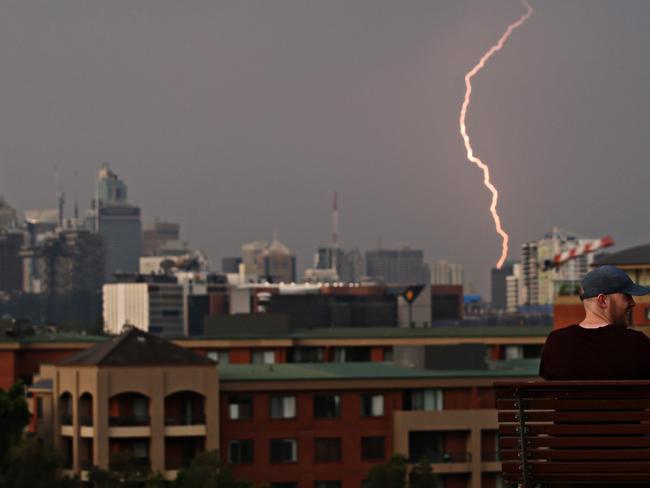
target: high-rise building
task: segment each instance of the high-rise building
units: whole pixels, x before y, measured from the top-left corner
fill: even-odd
[[[139,207],[128,204],[127,185],[104,163],[98,174],[97,187],[97,200],[94,208],[91,212],[91,218],[94,223],[92,228],[101,235],[104,242],[105,256],[105,281],[109,282],[114,280],[115,273],[137,273],[139,269],[139,261],[142,251],[142,230]]]
[[[110,168],[108,163],[103,163],[98,174],[97,189],[97,198],[100,206],[104,206],[123,205],[127,204],[127,186],[124,181],[120,179]]]
[[[24,262],[26,292],[43,293],[49,296],[61,296],[87,293],[99,293],[103,282],[103,248],[101,239],[96,235],[84,229],[64,229],[46,236],[33,245],[27,244],[21,252]],[[32,270],[36,271],[35,276],[31,276]]]
[[[2,196],[0,196],[0,229],[7,228],[13,228],[17,226],[17,215],[15,209],[8,205]]]
[[[141,234],[140,207],[121,205],[119,206],[99,207],[99,233],[104,241],[106,257],[105,266],[105,281],[114,281],[114,273],[137,273],[139,269],[139,260],[141,253]]]
[[[268,247],[268,243],[263,241],[253,241],[253,242],[242,244],[242,263],[244,267],[244,274],[250,276],[259,275],[257,264],[258,264],[258,256]]]
[[[184,334],[184,300],[183,287],[173,279],[165,277],[147,277],[146,281],[138,282],[105,284],[103,288],[103,314],[105,331],[110,334],[117,334],[121,333],[125,325],[130,325],[142,330],[159,335],[176,335],[180,336]]]
[[[276,239],[263,251],[257,255],[257,269],[259,276],[273,283],[288,282],[296,282],[296,256],[289,249],[289,248]]]
[[[506,311],[512,313],[517,311],[520,305],[524,304],[526,299],[522,285],[522,267],[520,263],[512,263],[512,271],[510,275],[506,277],[505,281],[506,289],[506,302],[505,307]]]
[[[436,285],[463,285],[463,267],[459,264],[449,262],[445,260],[437,260],[432,263],[431,268],[431,284]]]
[[[506,297],[507,293],[506,286],[506,278],[512,274],[514,262],[510,261],[506,261],[500,269],[494,268],[491,271],[491,302],[493,307],[501,310],[506,309]]]
[[[182,255],[190,252],[186,244],[180,240],[180,224],[169,222],[156,222],[153,224],[144,225],[143,231],[142,256]]]
[[[368,277],[380,280],[388,284],[427,284],[430,280],[430,272],[428,267],[424,262],[423,258],[424,254],[422,250],[404,247],[396,250],[386,250],[382,249],[370,251],[366,251],[365,255],[366,267],[366,273]]]
[[[10,293],[22,291],[23,285],[23,281],[22,258],[20,254],[24,239],[24,233],[15,229],[0,228],[0,293],[10,294]]]
[[[316,256],[316,269],[322,270],[336,268],[336,273],[338,281],[351,283],[358,282],[363,274],[363,256],[359,250],[355,248],[346,250],[338,247],[328,246],[330,247],[320,247]]]

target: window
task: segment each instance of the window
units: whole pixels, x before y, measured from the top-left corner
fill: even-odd
[[[149,456],[149,450],[148,441],[137,441],[133,443],[133,457],[137,460],[147,460]]]
[[[274,419],[288,419],[296,417],[296,400],[295,396],[273,395],[270,400],[270,416]]]
[[[275,351],[253,351],[252,356],[252,364],[275,364]]]
[[[443,409],[443,395],[441,389],[423,389],[421,390],[413,390],[407,391],[404,400],[404,406],[405,410],[415,410],[438,411]]]
[[[370,347],[336,347],[332,349],[331,356],[332,362],[346,363],[347,362],[371,362],[371,351]]]
[[[180,317],[180,311],[178,310],[171,310],[167,309],[169,310],[162,310],[162,316],[165,317]]]
[[[393,348],[391,347],[387,348],[384,348],[384,362],[393,362],[394,358]]]
[[[37,418],[42,420],[43,416],[43,398],[37,396],[36,400],[36,404]]]
[[[270,442],[270,462],[275,463],[280,463],[297,462],[297,441],[294,439],[272,439]]]
[[[314,487],[317,488],[341,488],[341,485],[342,486],[340,481],[316,481]]]
[[[300,363],[323,362],[324,358],[324,349],[321,347],[297,347],[289,350],[288,353],[288,362],[293,363]]]
[[[227,351],[209,351],[207,354],[207,358],[212,360],[221,364],[228,364],[229,362],[229,352]]]
[[[298,488],[298,483],[296,482],[274,482],[270,484],[271,488]]]
[[[383,394],[364,394],[361,396],[362,402],[362,413],[361,411],[363,417],[378,417],[384,415],[384,398]]]
[[[253,401],[252,397],[246,396],[233,396],[228,399],[229,417],[230,419],[237,420],[250,419],[253,415]]]
[[[384,437],[363,437],[361,440],[361,456],[362,460],[383,460],[385,457],[385,441]]]
[[[253,460],[254,445],[252,440],[233,440],[228,443],[228,462],[232,464],[251,464]]]
[[[340,416],[340,399],[339,395],[323,394],[323,395],[314,395],[314,417],[319,418],[335,418]]]
[[[317,462],[335,462],[341,460],[341,438],[316,438],[314,441],[314,460]]]
[[[409,462],[416,463],[425,458],[432,462],[447,462],[452,461],[452,457],[444,452],[444,433],[437,431],[411,431],[409,434]],[[463,457],[464,453],[455,453],[457,459],[465,460]]]

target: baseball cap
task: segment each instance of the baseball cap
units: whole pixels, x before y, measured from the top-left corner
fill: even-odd
[[[645,295],[650,293],[650,288],[636,284],[631,279],[624,271],[617,267],[612,265],[604,265],[591,271],[585,275],[582,281],[582,298],[591,298],[603,294],[622,293],[637,296]]]

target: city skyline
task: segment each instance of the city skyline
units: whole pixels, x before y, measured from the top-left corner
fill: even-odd
[[[171,4],[76,6],[65,2],[43,9],[34,1],[2,6],[0,56],[6,67],[1,143],[0,193],[17,209],[57,207],[54,165],[58,164],[70,217],[76,192],[82,212],[88,207],[100,163],[107,160],[129,186],[131,200],[142,208],[142,221],[167,220],[180,223],[190,246],[206,250],[215,266],[223,256],[235,255],[241,243],[277,235],[298,254],[299,276],[319,246],[329,244],[331,192],[338,190],[341,246],[373,249],[380,234],[386,248],[405,244],[424,250],[427,261],[443,259],[463,264],[468,280],[488,297],[488,278],[500,246],[485,210],[489,201],[477,171],[467,164],[456,124],[463,90],[462,75],[523,9],[519,2],[425,2],[402,6],[391,2],[306,4],[280,1],[273,4],[218,4],[196,1],[182,7]],[[535,2],[535,17],[478,77],[468,123],[478,151],[490,162],[500,192],[504,224],[512,235],[510,259],[518,259],[521,242],[541,237],[554,224],[588,236],[613,235],[620,248],[648,241],[635,224],[647,217],[643,196],[647,171],[648,39],[649,4],[628,1],[623,8],[611,2]]]

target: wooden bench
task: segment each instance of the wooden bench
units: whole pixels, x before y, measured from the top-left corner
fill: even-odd
[[[650,381],[535,381],[531,382],[495,382],[499,429],[499,445],[504,481],[530,488],[540,484],[570,483],[635,484],[650,481]]]

